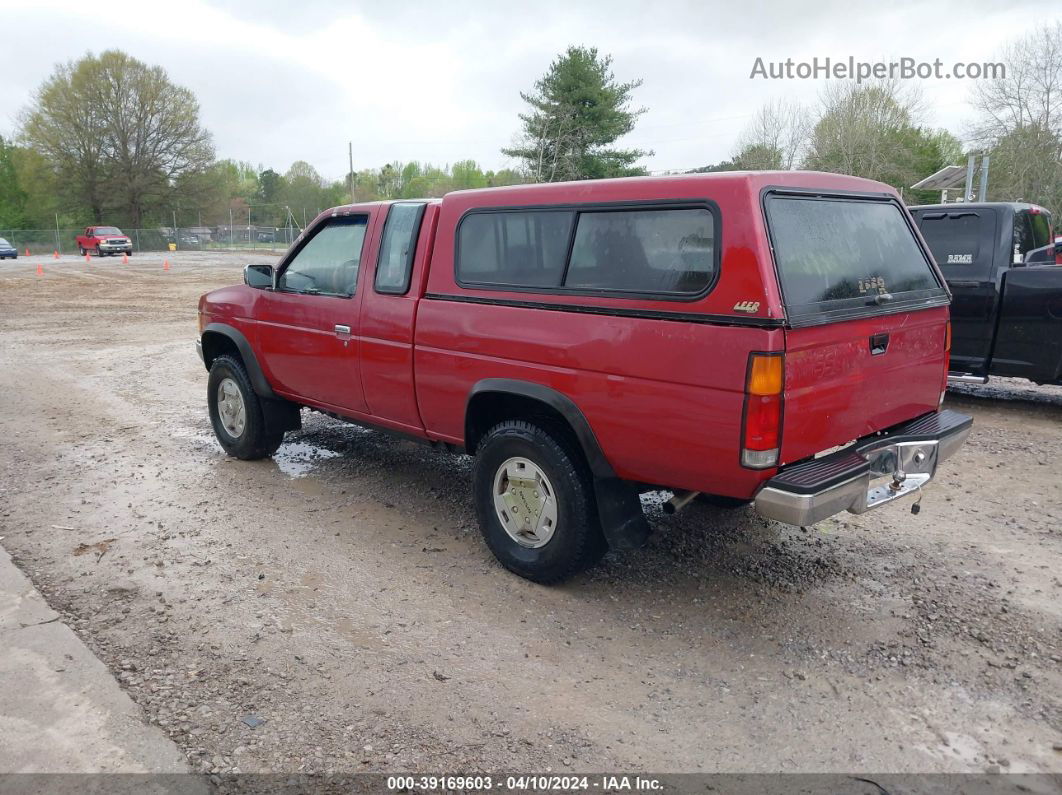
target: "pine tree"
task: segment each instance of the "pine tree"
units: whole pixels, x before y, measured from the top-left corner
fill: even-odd
[[[502,150],[503,154],[523,160],[528,173],[534,180],[547,182],[638,175],[647,173],[643,167],[636,165],[636,160],[653,153],[644,150],[609,148],[615,141],[632,131],[639,116],[645,112],[645,108],[631,109],[632,92],[642,84],[641,80],[618,83],[611,69],[612,56],[599,56],[596,48],[569,47],[565,53],[554,60],[546,74],[535,83],[534,92],[521,92],[521,97],[531,108],[519,116],[523,126],[522,140],[518,145]]]

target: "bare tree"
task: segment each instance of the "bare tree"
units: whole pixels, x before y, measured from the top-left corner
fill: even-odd
[[[1039,126],[1058,134],[1062,133],[1062,22],[1056,22],[1053,26],[1040,28],[1002,48],[998,58],[1006,67],[1006,76],[1000,79],[979,81],[976,85],[973,103],[981,115],[971,131],[981,142],[988,144],[1017,129],[1030,126]]]
[[[1062,22],[1038,29],[1004,47],[998,57],[1006,68],[1006,77],[977,83],[973,101],[979,117],[970,130],[971,138],[982,147],[992,151],[989,191],[991,198],[1007,200],[1023,199],[1039,203],[1056,210],[1062,210]]]
[[[802,160],[811,130],[811,116],[809,110],[798,102],[782,99],[771,101],[761,107],[739,137],[732,161],[737,169],[779,169],[790,170],[796,168]]]

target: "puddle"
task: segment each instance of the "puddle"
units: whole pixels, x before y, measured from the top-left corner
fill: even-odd
[[[340,453],[313,445],[305,442],[289,442],[282,445],[273,456],[273,460],[281,472],[293,478],[298,478],[307,475],[317,464],[323,460],[339,457]]]

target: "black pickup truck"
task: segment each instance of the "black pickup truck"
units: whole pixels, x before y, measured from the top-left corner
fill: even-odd
[[[994,202],[915,206],[910,209],[954,296],[951,307],[952,327],[951,377],[958,380],[984,382],[991,375],[1026,378],[1037,383],[1062,384],[1062,267],[1041,255],[1045,246],[1053,246],[1050,213],[1041,207],[1024,203]]]

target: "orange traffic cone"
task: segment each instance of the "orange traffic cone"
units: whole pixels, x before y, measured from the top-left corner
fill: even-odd
[[[89,254],[87,252],[85,255],[85,259],[86,263],[90,263],[91,262],[91,258]]]
[[[128,264],[128,256],[125,254],[123,254],[123,258],[122,263],[124,264]]]
[[[31,256],[29,247],[27,246],[25,250],[25,256],[29,257],[30,256]]]
[[[53,254],[53,258],[55,259],[59,259],[60,256],[58,250],[54,250]]]
[[[44,271],[43,270],[43,266],[40,264],[37,265],[36,274],[39,276],[43,275]]]
[[[168,259],[166,259],[165,261],[164,259],[163,270],[165,271],[169,271],[170,269],[170,265],[168,261]]]

